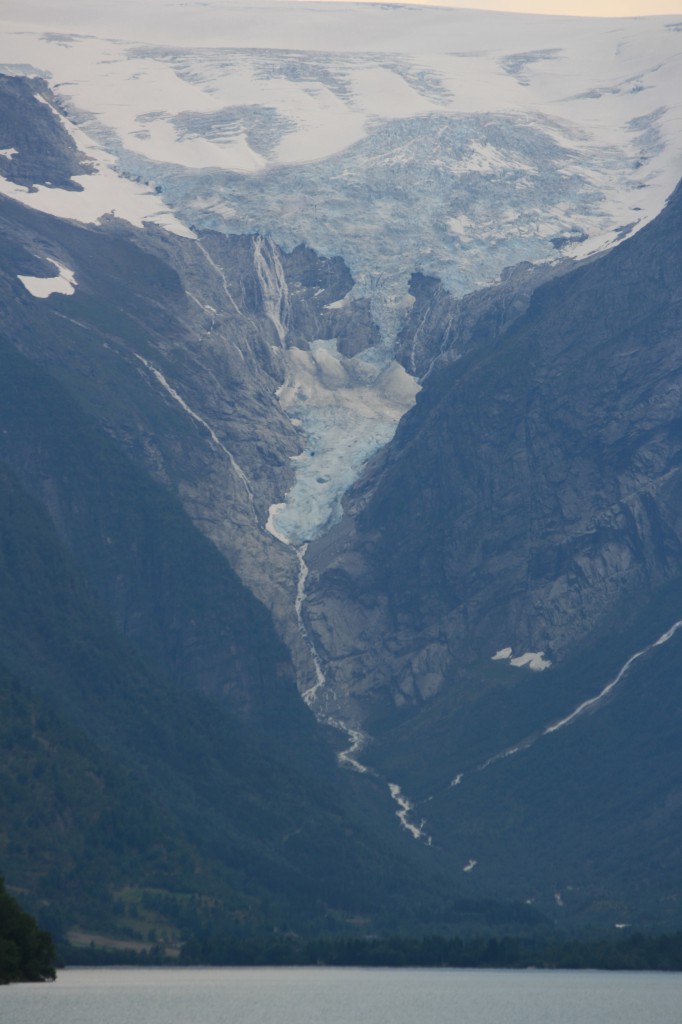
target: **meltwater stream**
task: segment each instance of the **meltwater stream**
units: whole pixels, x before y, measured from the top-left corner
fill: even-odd
[[[306,627],[302,612],[305,595],[305,588],[309,570],[305,558],[308,544],[304,543],[296,549],[298,561],[298,574],[296,595],[294,607],[300,633],[310,653],[315,673],[315,682],[301,695],[320,722],[346,735],[350,744],[337,755],[339,765],[363,774],[376,774],[360,760],[359,756],[369,740],[368,736],[360,730],[344,722],[330,712],[326,706],[328,697],[334,698],[327,681],[315,644]],[[431,846],[431,838],[425,830],[425,820],[416,823],[412,820],[413,804],[403,793],[400,786],[394,783],[387,783],[391,798],[397,806],[396,815],[401,825],[413,838],[425,841]],[[281,506],[272,506],[266,529],[282,543],[289,543],[285,537],[278,532],[273,520],[273,511]]]
[[[549,724],[543,729],[496,753],[471,770],[480,773],[495,764],[531,748],[539,740],[571,725],[587,712],[596,710],[619,685],[637,660],[656,648],[668,643],[682,627],[682,620],[678,620],[656,640],[630,656],[617,673],[595,696],[584,701],[568,714]],[[467,773],[459,771],[450,783],[450,787],[459,786]]]

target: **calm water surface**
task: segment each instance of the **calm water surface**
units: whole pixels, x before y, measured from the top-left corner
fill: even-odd
[[[682,1020],[682,974],[614,972],[378,969],[332,968],[250,968],[198,969],[72,968],[61,972],[55,984],[15,985],[0,990],[0,1021],[4,1024],[679,1024]]]

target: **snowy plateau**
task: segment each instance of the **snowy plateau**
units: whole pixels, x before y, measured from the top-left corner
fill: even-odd
[[[415,271],[438,277],[456,298],[489,285],[520,262],[543,263],[601,252],[648,222],[660,211],[682,172],[682,22],[674,18],[596,19],[548,17],[405,6],[275,2],[118,2],[114,5],[82,0],[60,3],[5,0],[0,17],[0,71],[46,77],[81,151],[92,160],[97,173],[79,178],[82,192],[43,187],[29,191],[0,177],[0,192],[62,217],[94,222],[110,211],[137,224],[154,221],[186,237],[201,229],[258,236],[254,251],[266,308],[283,346],[286,380],[277,397],[302,438],[294,485],[262,525],[276,538],[299,549],[339,518],[342,497],[374,451],[389,441],[401,416],[413,404],[420,382],[394,360],[397,332],[413,301],[408,282]],[[260,240],[270,238],[286,251],[303,242],[323,256],[342,256],[354,278],[353,298],[366,298],[379,331],[379,343],[354,356],[340,355],[334,342],[308,338],[308,351],[287,346],[288,297],[283,276]],[[0,176],[14,154],[1,151]]]

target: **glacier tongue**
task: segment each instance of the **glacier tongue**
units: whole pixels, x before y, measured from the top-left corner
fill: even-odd
[[[279,402],[305,437],[305,448],[295,459],[296,481],[283,502],[271,507],[267,528],[273,535],[297,547],[318,536],[340,517],[342,496],[356,479],[368,458],[391,439],[398,421],[413,403],[419,386],[382,346],[351,358],[345,357],[338,352],[335,342],[318,340],[306,351],[293,348],[285,352],[286,380],[278,392]]]

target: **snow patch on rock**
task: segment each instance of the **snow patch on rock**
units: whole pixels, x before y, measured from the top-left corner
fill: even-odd
[[[551,667],[552,663],[550,659],[545,658],[545,652],[526,652],[513,658],[513,649],[510,647],[506,647],[499,650],[492,656],[491,660],[498,661],[508,661],[513,666],[517,668],[522,668],[526,667],[534,671],[543,671]]]
[[[48,258],[48,262],[52,264],[58,271],[58,275],[50,277],[40,277],[17,275],[19,280],[34,297],[44,299],[53,294],[73,295],[75,291],[77,284],[74,272],[52,258]]]
[[[533,671],[543,671],[552,666],[552,662],[544,657],[544,651],[539,652],[527,652],[519,656],[510,659],[510,664],[515,667],[527,667]]]

